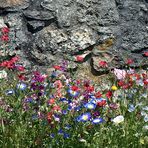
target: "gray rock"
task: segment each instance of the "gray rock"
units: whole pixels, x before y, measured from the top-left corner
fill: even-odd
[[[22,57],[27,58],[35,64],[38,65],[50,65],[54,62],[67,56],[74,56],[86,50],[93,50],[89,60],[93,62],[92,67],[98,71],[105,71],[98,66],[96,61],[104,59],[108,61],[111,57],[116,57],[113,61],[109,63],[109,67],[114,67],[125,66],[125,61],[129,58],[133,59],[136,62],[131,66],[136,67],[143,65],[148,65],[148,58],[144,56],[144,52],[148,51],[148,2],[140,0],[23,0],[22,3],[16,3],[14,4],[1,0],[0,8],[1,16],[5,18],[5,22],[10,28],[10,33],[15,43],[11,43],[12,47],[14,48],[18,46],[22,49]],[[0,21],[4,25],[1,18]],[[104,56],[105,53],[110,54]],[[112,40],[113,38],[113,42],[109,42]]]

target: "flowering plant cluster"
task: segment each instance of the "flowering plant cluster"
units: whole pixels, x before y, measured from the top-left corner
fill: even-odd
[[[60,147],[61,145],[65,146],[73,146],[76,144],[83,148],[83,145],[87,146],[106,145],[110,144],[115,147],[119,145],[124,146],[134,145],[138,146],[147,144],[146,135],[148,116],[146,103],[148,83],[147,72],[136,72],[136,70],[126,70],[114,69],[114,80],[108,89],[100,89],[101,84],[97,84],[90,80],[82,79],[75,79],[66,73],[66,64],[53,66],[54,70],[50,75],[43,74],[38,71],[34,71],[28,78],[25,74],[25,69],[23,66],[17,65],[19,58],[15,57],[7,61],[3,61],[0,65],[3,72],[1,79],[4,87],[0,87],[0,105],[1,103],[0,112],[1,115],[0,120],[2,141],[8,140],[11,145],[17,145],[21,146],[24,145],[31,147],[32,146],[55,146]],[[6,79],[8,71],[11,72],[12,80],[10,81]],[[6,142],[1,142],[1,146],[8,146]],[[17,142],[15,144],[8,138],[10,138]],[[119,142],[122,138],[125,142]],[[128,142],[125,140],[129,139]]]
[[[19,147],[23,148],[30,147],[67,147],[95,147],[136,147],[134,148],[145,147],[148,145],[148,138],[147,134],[148,126],[148,108],[147,104],[148,92],[148,76],[147,71],[131,69],[123,70],[114,68],[108,75],[110,82],[108,85],[106,82],[107,87],[104,87],[104,82],[99,83],[92,80],[72,76],[74,73],[69,72],[69,62],[65,61],[61,62],[61,65],[55,65],[52,67],[53,71],[48,75],[39,71],[32,71],[28,72],[24,66],[19,64],[20,57],[16,56],[9,57],[0,61],[0,142],[0,147]],[[4,44],[7,50],[9,39],[9,29],[5,26],[1,31],[1,40]],[[87,52],[82,55],[75,56],[72,60],[76,62],[84,62],[90,52]],[[107,61],[100,61],[98,64],[100,68],[108,69],[108,65]],[[127,59],[126,64],[128,67],[135,62],[131,59]],[[143,56],[147,56],[147,52],[145,52]]]

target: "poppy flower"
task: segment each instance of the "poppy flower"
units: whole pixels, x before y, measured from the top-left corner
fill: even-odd
[[[111,98],[113,94],[111,93],[113,92],[109,91],[106,93],[106,96],[109,100]]]
[[[48,100],[48,104],[51,105],[55,103],[55,100],[52,98]]]
[[[24,81],[22,80],[26,80],[26,79],[25,75],[21,74],[19,76],[18,74],[18,79]]]
[[[71,90],[74,91],[78,91],[80,89],[76,86],[71,86]]]
[[[56,65],[52,67],[56,70],[61,70],[62,67],[58,65]]]
[[[105,106],[107,102],[106,101],[105,99],[101,99],[101,100],[97,102],[97,106],[101,107]]]
[[[96,94],[95,92],[95,97],[97,98],[101,98],[102,96],[101,92],[99,90]]]

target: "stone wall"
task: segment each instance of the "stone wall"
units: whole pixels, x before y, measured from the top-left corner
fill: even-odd
[[[75,55],[84,54],[87,56],[86,60],[96,71],[100,71],[98,64],[99,61],[103,60],[107,61],[110,67],[117,67],[124,66],[124,62],[129,58],[134,60],[133,66],[137,67],[143,65],[148,65],[148,60],[144,53],[148,51],[148,0],[0,0],[0,28],[6,25],[10,28],[11,39],[16,41],[11,43],[12,51],[20,55],[27,66],[32,65],[44,66],[49,66],[54,63],[58,63],[60,59],[67,58],[72,59]]]

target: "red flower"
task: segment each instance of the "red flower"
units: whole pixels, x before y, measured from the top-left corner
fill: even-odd
[[[1,38],[2,41],[7,41],[5,42],[9,41],[9,39],[8,35],[3,35]]]
[[[23,74],[19,74],[21,75],[18,75],[18,79],[21,80],[26,80],[26,78]]]
[[[60,106],[57,105],[53,107],[52,110],[57,111],[61,111],[61,110]]]
[[[124,85],[124,81],[120,80],[118,83],[118,84],[120,87]]]
[[[101,92],[98,91],[95,95],[96,98],[101,98],[102,96]]]
[[[127,59],[126,64],[130,65],[131,64],[134,62],[132,59]]]
[[[100,61],[99,64],[100,67],[107,67],[108,66],[106,61]]]
[[[20,57],[16,56],[12,58],[11,61],[11,62],[15,63],[20,60],[19,59],[19,58]]]
[[[71,89],[73,91],[78,91],[80,89],[76,86],[72,86]]]
[[[101,100],[103,101],[97,102],[97,105],[100,107],[102,107],[106,105],[106,100]]]
[[[54,105],[55,101],[52,97],[52,99],[48,100],[48,104],[52,105],[53,103]]]
[[[9,33],[10,29],[7,27],[3,27],[1,31],[1,32],[5,34],[6,32],[6,34]]]
[[[109,100],[111,98],[113,94],[111,93],[113,92],[109,91],[106,93],[106,96]]]
[[[89,92],[95,91],[94,90],[94,86],[89,86],[85,88],[87,89],[86,90]]]
[[[26,69],[22,66],[17,66],[17,70],[20,71],[24,71]]]
[[[148,85],[148,79],[144,79],[146,80],[143,80],[143,83],[146,85]]]
[[[61,70],[61,66],[57,65],[56,65],[52,67],[56,70]]]
[[[83,62],[84,58],[84,57],[78,55],[77,57],[76,55],[76,61],[81,62]]]
[[[144,56],[148,57],[148,51],[146,52],[144,52]]]
[[[5,34],[5,33],[9,33],[9,31],[10,31],[8,27],[3,27],[1,31],[1,32]]]

